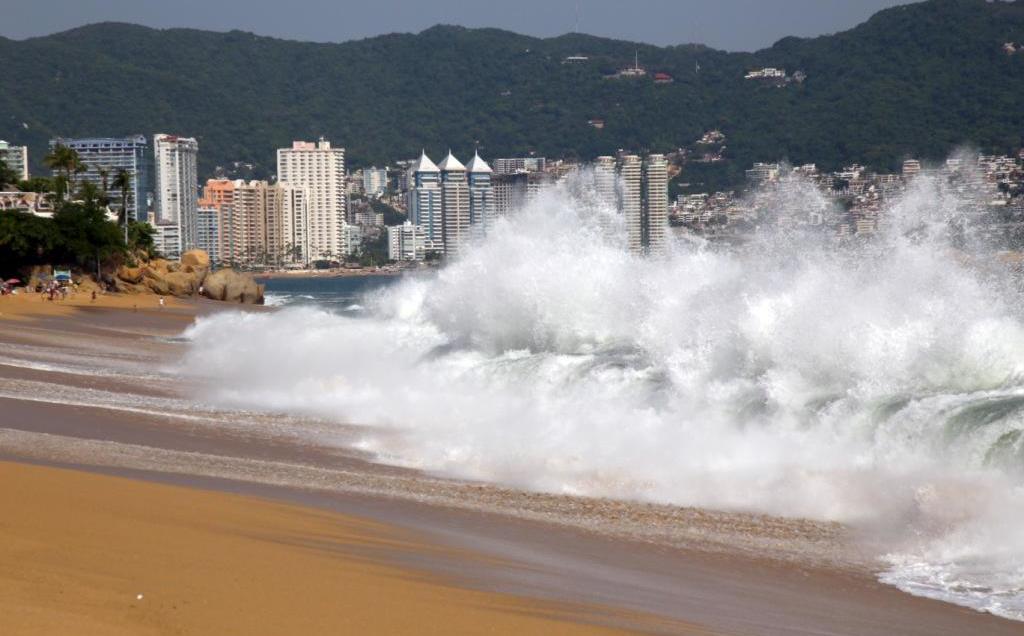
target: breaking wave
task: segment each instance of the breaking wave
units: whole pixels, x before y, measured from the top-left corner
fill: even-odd
[[[314,415],[366,426],[364,446],[386,461],[462,477],[549,491],[833,520],[870,531],[885,562],[882,579],[905,590],[1024,620],[1024,316],[1019,289],[1008,267],[980,255],[962,220],[966,209],[944,181],[922,177],[885,211],[877,238],[843,245],[814,228],[762,231],[743,248],[721,249],[699,240],[679,241],[664,257],[643,259],[625,251],[617,217],[598,203],[580,179],[546,194],[517,215],[502,220],[487,238],[433,276],[409,278],[363,296],[364,313],[348,317],[307,305],[267,314],[220,314],[202,319],[190,331],[186,368],[202,370],[217,380],[211,398],[220,403]],[[829,205],[808,188],[775,203],[779,217]]]

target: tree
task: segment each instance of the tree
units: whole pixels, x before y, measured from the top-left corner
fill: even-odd
[[[54,214],[53,220],[56,225],[60,243],[61,256],[68,261],[73,262],[83,267],[91,261],[95,266],[113,256],[124,252],[125,247],[116,225],[107,219],[105,211],[94,198],[80,202],[60,204]]]
[[[115,189],[119,190],[120,194],[120,208],[118,214],[118,223],[124,226],[127,233],[127,222],[128,218],[127,211],[127,203],[130,190],[132,186],[132,176],[130,172],[121,168],[115,175],[112,184]]]
[[[147,258],[151,259],[157,257],[158,253],[155,247],[155,230],[149,223],[141,222],[129,218],[127,225],[127,246],[130,251],[134,253],[141,253]]]
[[[58,143],[43,159],[44,165],[58,172],[58,187],[56,193],[60,199],[64,199],[66,194],[73,194],[75,190],[75,176],[85,171],[85,167],[78,154],[75,150]]]
[[[16,186],[20,176],[7,166],[6,162],[0,159],[0,190],[7,189],[7,187]]]

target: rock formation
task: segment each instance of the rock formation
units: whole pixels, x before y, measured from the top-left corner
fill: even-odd
[[[263,286],[256,283],[252,275],[226,269],[210,272],[211,263],[208,254],[201,250],[189,250],[182,255],[180,262],[154,259],[137,267],[122,266],[117,270],[112,279],[115,290],[121,293],[170,295],[180,297],[192,296],[199,293],[208,298],[234,303],[263,304]]]

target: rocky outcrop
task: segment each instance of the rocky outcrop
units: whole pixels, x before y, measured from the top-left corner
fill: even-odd
[[[210,258],[206,251],[195,249],[184,252],[179,262],[186,271],[190,268],[194,270],[201,269],[209,270],[211,265]]]
[[[221,301],[246,304],[264,304],[264,287],[256,283],[255,279],[249,274],[238,273],[233,270],[219,270],[208,275],[202,283],[202,292],[205,297]]]
[[[181,297],[193,296],[199,293],[208,298],[234,303],[263,304],[263,286],[257,284],[251,275],[239,273],[232,270],[220,270],[210,274],[210,259],[207,253],[201,250],[189,250],[183,254],[180,262],[154,259],[137,267],[120,266],[113,277],[113,286],[119,293],[138,294],[148,293]]]

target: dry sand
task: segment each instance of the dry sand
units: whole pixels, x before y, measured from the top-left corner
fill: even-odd
[[[187,313],[190,319],[194,313],[188,310],[195,305],[195,301],[183,300],[171,296],[164,297],[164,306],[159,305],[161,296],[153,294],[143,294],[133,295],[110,293],[99,293],[94,300],[90,293],[82,291],[70,293],[67,299],[50,301],[47,294],[28,293],[19,289],[19,293],[0,297],[0,319],[25,320],[42,316],[73,316],[78,308],[114,308],[134,312],[150,313],[161,312],[172,316]]]
[[[393,528],[360,519],[233,495],[206,492],[52,468],[0,462],[0,497],[5,510],[0,531],[0,634],[445,634],[600,634],[627,633],[587,623],[595,620],[645,622],[642,618],[587,607],[527,601],[509,596],[461,589],[416,571],[382,564],[376,554],[441,550]],[[649,628],[681,633],[686,626],[647,619]],[[448,558],[475,558],[467,554],[453,554]]]

